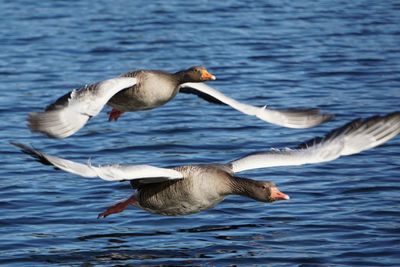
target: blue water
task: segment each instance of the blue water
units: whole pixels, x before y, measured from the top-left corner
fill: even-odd
[[[11,140],[30,144],[48,153],[83,162],[90,158],[95,163],[147,163],[159,166],[180,165],[194,163],[225,162],[251,152],[276,147],[290,146],[324,133],[353,119],[400,110],[400,3],[396,1],[142,1],[12,1],[0,0],[0,208],[0,264],[11,266],[197,266],[399,266],[400,259],[400,136],[380,147],[329,163],[310,166],[264,169],[245,172],[243,176],[274,181],[292,200],[266,204],[239,197],[230,197],[213,209],[193,215],[180,217],[162,217],[133,208],[99,221],[95,217],[106,207],[130,195],[132,191],[127,183],[113,183],[95,179],[85,179],[40,165],[7,144]],[[137,69],[157,69],[176,71],[194,65],[205,65],[218,79],[211,85],[242,102],[275,107],[318,107],[337,116],[335,120],[312,129],[296,130],[276,127],[223,106],[212,105],[191,95],[180,95],[163,107],[149,111],[124,114],[117,123],[107,123],[107,109],[75,135],[65,140],[54,140],[29,132],[26,126],[26,113],[40,110],[70,89]]]

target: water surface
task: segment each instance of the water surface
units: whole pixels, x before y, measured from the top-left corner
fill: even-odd
[[[0,175],[0,264],[11,266],[137,266],[190,266],[197,265],[220,266],[235,265],[252,266],[396,266],[400,261],[400,156],[400,137],[378,148],[326,164],[247,171],[243,176],[274,181],[292,200],[271,204],[258,203],[241,197],[230,197],[213,209],[189,216],[175,217],[156,216],[134,208],[103,220],[96,220],[97,214],[113,203],[132,194],[128,184],[81,178],[40,165],[10,146],[10,140],[31,144],[48,153],[84,162],[89,158],[95,163],[147,163],[159,166],[179,165],[193,163],[225,162],[254,151],[289,146],[324,133],[355,118],[400,110],[400,6],[398,1],[157,1],[61,1],[3,1],[0,10],[0,140],[1,162]],[[190,95],[180,95],[163,107],[150,111],[124,114],[117,123],[107,123],[107,109],[75,135],[65,140],[54,140],[28,132],[25,121],[28,112],[38,111],[68,90],[132,70],[145,68],[176,71],[194,65],[205,65],[218,79],[211,85],[242,102],[275,107],[318,107],[337,116],[335,120],[316,128],[304,130],[283,129],[241,114],[229,108],[210,104]]]

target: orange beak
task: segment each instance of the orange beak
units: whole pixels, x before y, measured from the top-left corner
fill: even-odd
[[[202,70],[201,75],[201,79],[206,81],[209,80],[216,80],[216,77],[208,72],[207,70]]]
[[[279,191],[279,189],[275,187],[272,187],[271,190],[271,198],[274,200],[289,200],[290,198],[289,196]]]

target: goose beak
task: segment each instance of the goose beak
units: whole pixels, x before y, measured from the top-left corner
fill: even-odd
[[[201,79],[206,81],[207,80],[216,80],[216,77],[208,72],[207,70],[202,70],[201,75]]]
[[[290,198],[289,196],[279,191],[280,190],[276,187],[272,187],[271,190],[271,198],[274,200],[289,200]]]

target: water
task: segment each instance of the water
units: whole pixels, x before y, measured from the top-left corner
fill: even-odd
[[[148,1],[36,1],[2,1],[0,11],[0,115],[1,164],[0,173],[0,264],[11,266],[185,266],[201,265],[214,266],[238,265],[247,266],[395,266],[400,263],[400,163],[400,137],[378,148],[326,164],[256,170],[243,173],[247,177],[272,180],[291,197],[290,201],[268,204],[259,203],[240,197],[230,197],[213,209],[190,216],[168,217],[153,215],[134,208],[103,220],[95,218],[106,207],[132,194],[128,184],[81,178],[38,164],[9,145],[10,140],[31,144],[49,153],[79,161],[90,159],[95,163],[147,163],[159,166],[179,165],[193,163],[225,162],[251,152],[276,147],[289,146],[326,132],[355,118],[399,110],[400,96],[400,6],[398,1]],[[279,128],[225,107],[209,104],[191,95],[179,95],[167,105],[152,111],[124,114],[117,123],[108,123],[106,109],[77,134],[65,140],[52,140],[28,131],[25,121],[28,112],[37,111],[70,89],[136,69],[159,69],[176,71],[193,65],[204,65],[218,78],[212,85],[227,94],[246,103],[279,107],[318,107],[337,115],[335,120],[313,129],[299,130]]]

